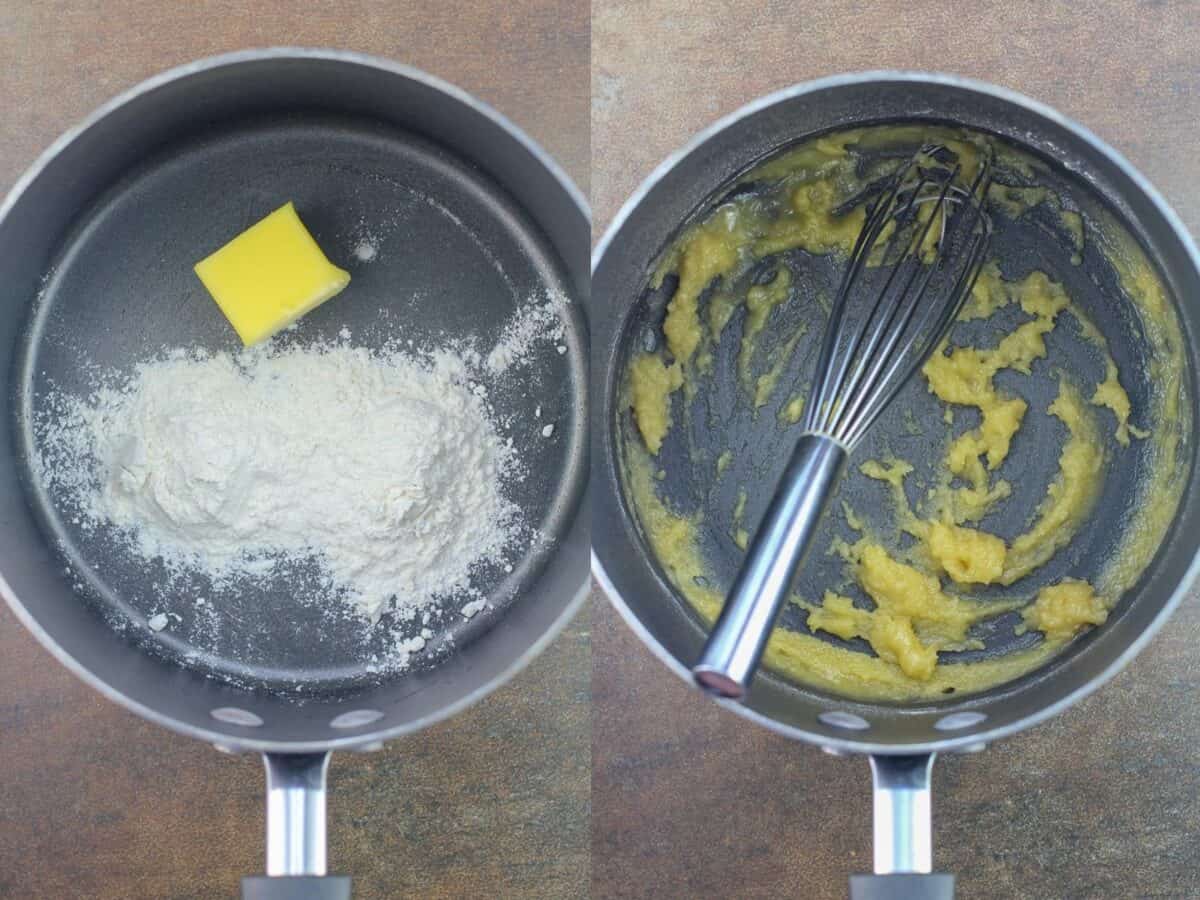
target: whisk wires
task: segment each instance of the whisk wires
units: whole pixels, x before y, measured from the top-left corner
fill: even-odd
[[[835,297],[818,362],[815,401],[809,405],[804,424],[805,431],[825,435],[852,449],[891,400],[940,343],[968,297],[982,267],[993,228],[983,208],[991,178],[991,159],[984,154],[969,185],[962,180],[963,163],[945,147],[929,144],[897,171],[882,194],[872,203]]]

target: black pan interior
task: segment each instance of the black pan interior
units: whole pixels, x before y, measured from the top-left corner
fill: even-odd
[[[593,518],[594,567],[616,604],[647,644],[685,680],[704,642],[705,630],[652,559],[626,496],[620,462],[625,433],[621,386],[628,356],[634,346],[654,346],[663,298],[647,296],[646,289],[659,258],[685,222],[692,220],[741,175],[782,148],[825,132],[900,121],[954,124],[998,135],[1051,164],[1052,176],[1068,181],[1068,198],[1087,216],[1093,204],[1125,226],[1161,275],[1181,321],[1184,341],[1186,405],[1194,421],[1196,324],[1200,279],[1196,254],[1178,220],[1135,171],[1086,132],[1027,99],[999,89],[950,77],[909,72],[843,76],[786,89],[752,104],[710,130],[648,180],[602,240],[592,273],[599,313],[592,353],[597,392],[591,428],[596,477],[602,488]],[[1179,463],[1185,470],[1183,500],[1158,555],[1105,624],[1076,640],[1044,667],[1002,687],[971,696],[903,705],[856,702],[788,682],[766,673],[756,679],[745,703],[735,707],[752,720],[797,738],[847,750],[885,752],[964,748],[1016,731],[1063,707],[1096,686],[1132,656],[1177,603],[1196,566],[1197,493],[1194,444],[1189,438]],[[1059,272],[1076,301],[1088,309],[1109,333],[1113,353],[1125,376],[1144,347],[1135,327],[1098,307],[1114,299],[1112,276],[1086,262],[1078,269]],[[748,484],[756,477],[769,484],[791,442],[772,438],[774,422],[770,408],[762,410],[764,433],[750,438],[752,461],[735,477]],[[731,495],[704,498],[669,482],[665,490],[683,503],[711,503],[719,523],[729,521]],[[730,573],[734,551],[724,528],[709,539],[712,558],[723,573]],[[1091,532],[1077,563],[1101,556],[1107,535]],[[756,486],[745,518],[749,528],[762,508],[764,487]],[[1095,373],[1095,358],[1080,354],[1082,373]],[[1129,384],[1134,404],[1144,401],[1144,385]],[[1039,267],[1060,267],[1033,246]],[[1059,338],[1071,336],[1070,316],[1062,315]],[[895,421],[879,424],[881,434],[897,431]],[[1061,434],[1046,437],[1057,455]],[[919,448],[896,446],[897,452],[917,455]],[[1129,478],[1137,478],[1137,460],[1130,460]],[[878,492],[872,502],[887,502]]]
[[[376,346],[397,336],[425,347],[470,333],[488,348],[520,305],[547,292],[574,293],[562,261],[544,234],[502,188],[481,171],[425,138],[366,118],[312,112],[250,118],[203,130],[162,149],[91,203],[59,247],[23,333],[11,413],[17,421],[22,479],[42,527],[71,573],[79,597],[138,648],[235,685],[276,692],[329,695],[377,682],[394,638],[387,613],[380,627],[369,628],[357,614],[331,615],[302,570],[284,580],[245,582],[239,591],[214,593],[199,575],[166,593],[163,565],[134,560],[103,529],[90,536],[72,522],[69,503],[45,492],[30,471],[31,430],[51,387],[68,393],[87,392],[90,366],[125,370],[171,346],[235,352],[241,345],[192,271],[192,264],[277,207],[291,199],[324,251],[353,275],[348,291],[306,317],[284,340],[297,344],[333,339],[346,326],[355,345]],[[509,492],[529,524],[551,540],[524,543],[529,552],[510,574],[494,567],[481,571],[475,581],[492,606],[468,621],[457,612],[469,597],[446,598],[444,614],[427,624],[437,635],[411,665],[419,671],[488,630],[525,586],[536,579],[557,539],[573,521],[584,475],[576,417],[583,410],[585,337],[580,311],[564,313],[566,355],[557,353],[554,340],[538,342],[531,365],[510,371],[491,393],[499,417],[531,474]],[[171,627],[155,635],[144,626],[149,615],[171,613]],[[376,257],[362,262],[353,252],[363,239],[375,245]],[[555,437],[543,438],[541,425],[556,422]],[[209,598],[208,608],[197,608],[195,597]]]
[[[751,533],[765,511],[801,428],[780,422],[777,414],[796,392],[809,395],[826,316],[824,303],[835,294],[844,264],[841,258],[794,249],[762,260],[721,291],[739,297],[753,284],[769,282],[783,266],[793,274],[790,298],[774,310],[759,338],[752,378],[765,373],[774,349],[782,346],[800,326],[807,328],[768,403],[755,411],[737,377],[737,359],[745,321],[745,306],[740,306],[716,346],[713,372],[690,405],[682,393],[675,395],[675,423],[654,463],[665,474],[658,491],[678,513],[699,513],[701,548],[719,584],[731,584],[744,555],[734,542],[734,513],[741,490],[747,493],[742,522]],[[903,390],[856,451],[796,585],[797,595],[817,602],[826,588],[846,589],[845,562],[827,550],[837,537],[853,543],[860,535],[848,526],[841,504],[845,502],[880,536],[896,535],[896,519],[890,486],[862,475],[856,464],[893,455],[915,465],[905,487],[914,509],[934,479],[947,439],[978,425],[978,412],[956,407],[953,425],[942,422],[943,406],[918,375]],[[1062,284],[1070,297],[1105,333],[1135,413],[1151,408],[1150,349],[1139,322],[1092,230],[1076,265],[1074,243],[1051,205],[1042,203],[1017,218],[990,207],[996,231],[988,257],[1000,260],[1003,278],[1014,281],[1038,269]],[[1026,530],[1058,469],[1058,456],[1066,435],[1065,425],[1045,411],[1058,393],[1063,372],[1087,395],[1105,376],[1104,359],[1095,344],[1084,339],[1070,311],[1046,337],[1047,357],[1034,362],[1032,378],[1005,370],[996,377],[997,387],[1028,401],[1028,411],[1007,458],[993,476],[1010,481],[1014,494],[980,522],[985,530],[1010,538]],[[1092,513],[1069,546],[1012,587],[990,586],[971,593],[980,600],[1027,596],[1066,577],[1094,578],[1127,536],[1125,526],[1154,456],[1145,441],[1118,446],[1110,413],[1097,414],[1108,453],[1103,490]],[[1045,171],[1034,177],[1000,167],[996,179],[1005,185],[1047,187],[1093,228],[1108,211],[1101,198],[1055,162],[1043,159]],[[631,308],[622,355],[659,346],[666,305],[676,289],[677,277],[669,276],[658,289],[649,287]],[[943,662],[968,662],[1031,646],[1042,639],[1038,632],[1015,633],[1019,610],[979,622],[971,634],[985,643],[984,649],[942,654]],[[1014,304],[986,319],[956,325],[950,344],[992,347],[1027,316]],[[743,183],[730,190],[719,190],[689,221],[700,221],[729,196],[768,195],[775,183]],[[861,171],[872,171],[884,156],[907,158],[919,147],[902,143],[857,150]],[[782,617],[783,626],[808,633],[805,611],[788,604]],[[640,441],[630,410],[621,413],[619,442]],[[818,630],[816,637],[871,653],[865,640],[842,641]],[[723,477],[713,479],[716,460],[726,450],[734,455]],[[718,287],[714,283],[701,298],[701,312]]]

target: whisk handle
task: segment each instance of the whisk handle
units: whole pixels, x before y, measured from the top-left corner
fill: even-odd
[[[795,573],[804,560],[829,499],[844,470],[848,454],[842,445],[822,435],[808,434],[801,436],[769,507],[753,539],[744,562],[699,659],[691,670],[699,686],[722,697],[742,699],[753,677],[781,607],[791,589]]]

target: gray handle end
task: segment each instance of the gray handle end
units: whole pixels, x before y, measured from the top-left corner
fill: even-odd
[[[881,875],[853,875],[850,879],[850,900],[953,900],[955,880],[953,875],[941,873],[925,874],[905,873]]]
[[[282,876],[278,877],[255,876],[242,878],[242,900],[351,900],[351,879],[347,876]]]

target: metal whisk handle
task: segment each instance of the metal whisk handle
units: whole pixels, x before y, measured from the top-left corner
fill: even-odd
[[[826,506],[845,468],[848,452],[840,443],[824,435],[806,434],[800,438],[775,495],[751,543],[745,561],[699,659],[692,669],[696,682],[706,690],[725,698],[742,699],[753,676],[782,606],[791,590],[794,576],[806,556]]]

